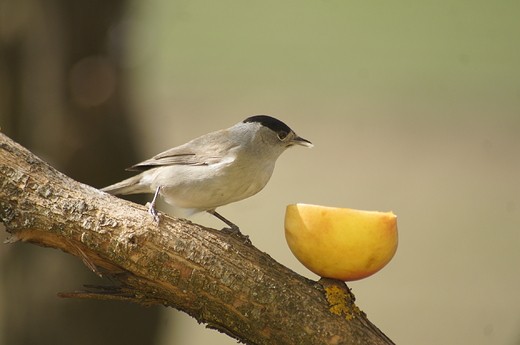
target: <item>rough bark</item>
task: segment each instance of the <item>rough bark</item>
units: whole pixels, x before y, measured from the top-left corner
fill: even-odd
[[[146,207],[117,198],[75,181],[62,174],[4,135],[0,133],[0,217],[10,234],[7,243],[22,241],[42,246],[58,248],[79,258],[96,274],[113,276],[119,285],[111,287],[91,287],[90,291],[59,294],[63,297],[70,297],[127,300],[147,305],[163,304],[184,311],[209,327],[217,329],[247,344],[393,344],[390,340],[372,324],[354,303],[354,296],[343,282],[324,278],[317,282],[308,280],[280,264],[242,238],[165,215],[158,226],[149,216]]]

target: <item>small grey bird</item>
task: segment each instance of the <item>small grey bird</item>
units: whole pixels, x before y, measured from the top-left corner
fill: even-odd
[[[250,197],[264,188],[272,175],[277,158],[288,148],[297,145],[313,147],[311,142],[300,137],[283,122],[267,115],[256,115],[248,118],[232,127],[203,135],[183,145],[170,149],[127,169],[131,171],[143,171],[137,175],[102,189],[103,191],[113,194],[155,193],[148,212],[159,223],[159,215],[155,208],[156,200],[159,195],[171,204],[188,210],[190,214],[205,211],[215,216],[227,224],[234,232],[240,232],[238,227],[215,211],[218,207]]]

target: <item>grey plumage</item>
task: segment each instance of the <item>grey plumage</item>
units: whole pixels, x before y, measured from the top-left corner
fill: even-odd
[[[297,144],[312,147],[310,142],[298,136],[284,123],[269,116],[261,115],[251,117],[229,128],[206,134],[183,145],[170,149],[127,169],[142,173],[102,189],[112,194],[155,193],[161,196],[169,203],[187,209],[193,213],[207,211],[225,221],[215,210],[218,207],[247,198],[259,192],[267,184],[272,174],[276,160],[287,148]],[[153,215],[155,210],[149,209]],[[228,225],[235,225],[228,221]]]

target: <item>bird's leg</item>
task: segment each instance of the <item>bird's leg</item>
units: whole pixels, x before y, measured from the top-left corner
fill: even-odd
[[[159,186],[156,191],[153,199],[151,203],[148,203],[149,208],[149,212],[150,214],[157,223],[158,225],[160,222],[160,214],[156,209],[156,204],[157,198],[159,194],[161,187]]]
[[[238,234],[241,234],[239,227],[218,213],[214,210],[207,210],[207,212],[213,215],[225,223],[229,226],[231,231]]]

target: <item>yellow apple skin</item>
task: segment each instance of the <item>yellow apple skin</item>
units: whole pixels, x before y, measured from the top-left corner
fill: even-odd
[[[341,208],[304,204],[293,204],[287,206],[285,220],[285,234],[288,245],[295,256],[303,265],[319,276],[347,281],[358,280],[370,276],[384,267],[393,257],[397,249],[398,242],[397,221],[396,216],[391,212],[364,211],[345,208]]]

